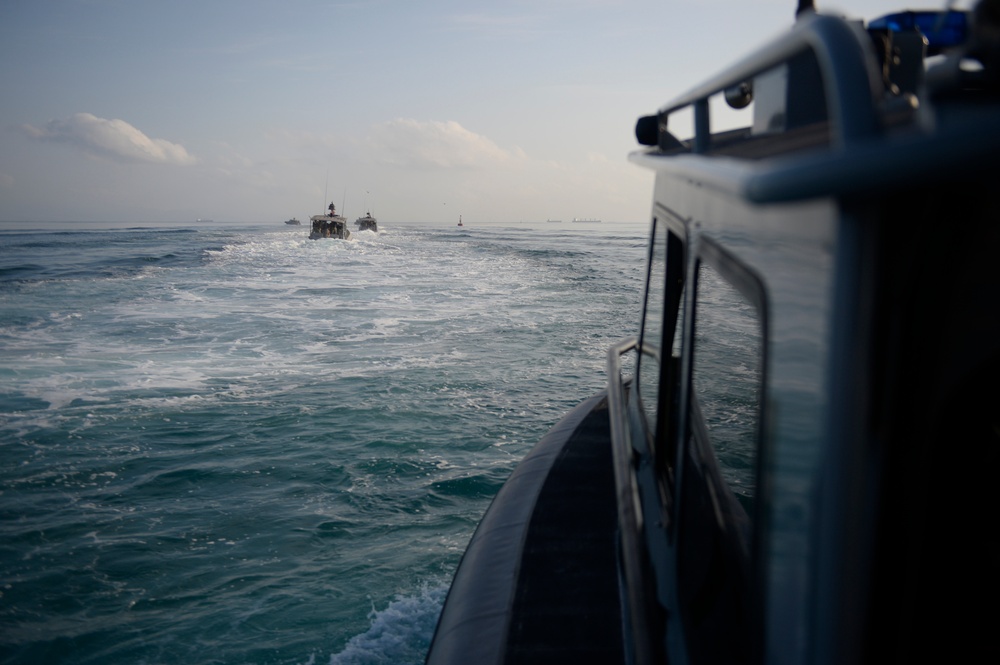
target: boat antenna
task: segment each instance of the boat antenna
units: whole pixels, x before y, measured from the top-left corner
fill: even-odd
[[[935,34],[940,32],[943,28],[952,9],[955,3],[955,0],[946,0],[944,8],[940,13],[938,19],[935,23],[933,30]]]
[[[323,211],[327,210],[327,202],[326,204],[328,191],[329,167],[329,164],[326,171],[326,176],[324,194],[323,201],[320,209]]]

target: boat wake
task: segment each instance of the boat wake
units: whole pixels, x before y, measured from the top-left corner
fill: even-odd
[[[341,652],[330,657],[330,665],[368,665],[374,663],[393,663],[397,665],[422,664],[436,625],[448,585],[425,587],[417,596],[398,597],[383,610],[370,612],[371,627],[364,633],[352,637]]]

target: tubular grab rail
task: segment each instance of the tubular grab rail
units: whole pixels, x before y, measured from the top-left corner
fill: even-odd
[[[633,476],[633,450],[629,435],[625,393],[621,373],[621,356],[640,347],[638,337],[632,336],[617,342],[607,351],[608,403],[620,540],[620,552],[625,584],[635,660],[640,665],[654,662],[653,653],[648,641],[651,634],[646,607],[648,603],[643,580],[643,555],[641,535],[643,526],[642,512],[638,489]]]
[[[624,388],[621,373],[620,357],[639,346],[638,337],[632,336],[619,341],[608,350],[607,358],[609,415],[618,506],[632,507],[627,516],[620,515],[621,527],[641,527],[638,492],[632,479],[632,449],[628,434],[628,426],[626,413]]]
[[[881,83],[876,62],[865,33],[859,28],[838,17],[810,13],[799,20],[792,30],[700,85],[670,102],[658,111],[659,132],[666,132],[669,114],[693,106],[695,123],[694,152],[702,152],[708,149],[711,135],[708,99],[713,95],[739,85],[809,49],[814,51],[821,69],[829,115],[832,121],[834,145],[840,148],[875,135],[879,131],[878,103],[881,93]]]

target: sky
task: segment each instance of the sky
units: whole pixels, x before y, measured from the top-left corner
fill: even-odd
[[[641,223],[650,212],[652,175],[626,159],[635,150],[634,123],[790,27],[796,0],[50,0],[0,0],[0,221],[269,222],[320,214],[331,201],[350,219],[370,211],[384,225],[395,222],[467,225],[593,218]],[[868,20],[906,6],[904,2],[876,0],[816,1],[820,10]],[[945,2],[934,0],[917,6],[938,8]]]

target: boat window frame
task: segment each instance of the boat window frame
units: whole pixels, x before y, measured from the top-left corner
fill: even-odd
[[[674,357],[674,349],[682,345],[684,326],[684,307],[687,266],[687,220],[668,208],[657,203],[652,216],[642,314],[640,323],[634,388],[638,403],[631,415],[631,420],[641,420],[644,442],[632,441],[633,446],[639,452],[650,452],[657,469],[657,473],[669,496],[676,453],[674,436],[681,418],[677,416],[681,389],[680,356]],[[664,248],[659,292],[663,298],[656,311],[660,327],[654,331],[660,337],[655,344],[646,339],[650,313],[650,298],[653,293],[653,271],[657,266],[655,260],[659,242]],[[653,380],[657,387],[654,405],[644,401],[642,375],[645,358],[655,358],[658,363]],[[655,422],[651,423],[647,414],[650,409],[656,414]]]
[[[695,341],[698,319],[699,271],[703,263],[715,270],[721,278],[743,296],[756,312],[759,325],[759,388],[756,410],[757,417],[754,435],[754,443],[756,463],[754,473],[755,497],[761,489],[761,456],[764,452],[765,412],[765,393],[767,384],[768,336],[768,305],[764,281],[757,273],[718,243],[709,237],[702,236],[692,264],[689,279],[691,286],[690,318],[691,322],[690,336],[687,340],[690,361],[686,371],[689,399],[686,411],[690,413],[690,401],[695,399],[694,378],[698,349]],[[679,445],[686,445],[686,437]],[[755,499],[755,513],[759,502]],[[756,524],[755,514],[751,518]]]
[[[767,429],[766,400],[770,316],[765,283],[754,271],[719,243],[706,235],[698,235],[688,270],[682,351],[684,387],[680,412],[683,422],[677,434],[676,480],[672,499],[675,509],[675,563],[682,578],[686,580],[683,560],[696,561],[705,554],[692,551],[707,538],[716,538],[735,545],[728,550],[735,555],[722,573],[737,576],[726,584],[727,589],[733,586],[730,601],[743,608],[734,611],[745,618],[745,624],[734,628],[733,640],[741,630],[746,651],[727,655],[736,662],[759,663],[761,655],[763,590],[760,549],[762,545],[763,512],[768,500],[768,488],[763,484],[761,471],[769,460],[765,434]],[[760,370],[753,444],[755,453],[754,481],[756,488],[746,541],[734,536],[738,529],[734,522],[723,517],[725,497],[719,495],[719,491],[728,491],[736,504],[735,495],[722,477],[720,464],[703,418],[695,391],[694,374],[698,347],[695,336],[698,320],[699,273],[703,263],[709,266],[754,308],[759,326],[760,342],[758,357]],[[688,613],[693,610],[685,591],[679,588],[676,596],[677,614],[684,632],[684,651],[694,660],[707,655],[702,650],[711,640],[703,633],[691,632]],[[699,510],[715,512],[715,526],[707,529],[694,518]],[[687,491],[691,488],[702,488],[708,494]],[[684,477],[696,473],[696,479]],[[708,645],[709,652],[718,645]]]

